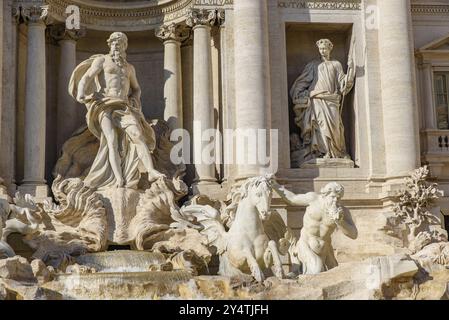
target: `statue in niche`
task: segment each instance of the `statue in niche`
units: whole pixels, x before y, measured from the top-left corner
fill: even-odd
[[[307,206],[303,219],[303,225],[299,239],[295,239],[288,231],[283,241],[285,247],[289,247],[288,251],[291,259],[292,264],[297,268],[292,273],[299,273],[299,269],[302,268],[302,274],[317,274],[331,269],[339,265],[333,251],[331,236],[338,227],[346,236],[352,239],[356,239],[358,234],[357,230],[350,216],[349,212],[345,212],[339,202],[344,194],[344,190],[343,186],[335,182],[327,184],[321,191],[320,194],[313,192],[305,194],[295,194],[274,182],[272,187],[281,197],[285,201],[290,205],[297,206]]]
[[[152,153],[156,144],[153,128],[145,120],[141,105],[141,90],[136,75],[135,69],[126,59],[126,51],[128,44],[127,36],[120,32],[113,32],[107,41],[111,52],[105,55],[95,55],[80,64],[73,72],[69,86],[69,92],[77,101],[86,105],[88,111],[86,116],[88,128],[101,143],[95,159],[85,180],[86,186],[97,189],[115,186],[119,188],[136,188],[139,181],[141,172],[146,172],[150,183],[164,176],[154,168]]]
[[[344,98],[353,88],[355,76],[355,65],[353,52],[351,52],[348,63],[348,73],[344,73],[341,63],[331,59],[331,52],[333,48],[332,42],[327,39],[321,39],[317,43],[321,58],[307,64],[304,71],[296,80],[291,89],[290,94],[294,104],[294,109],[296,116],[295,121],[300,130],[302,145],[302,164],[318,158],[331,159],[351,159],[346,151],[343,122],[341,117]]]

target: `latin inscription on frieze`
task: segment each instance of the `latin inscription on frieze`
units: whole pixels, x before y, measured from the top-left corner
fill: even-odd
[[[293,9],[313,9],[336,10],[361,10],[361,0],[348,0],[344,1],[344,0],[337,1],[303,0],[278,0],[278,8]]]

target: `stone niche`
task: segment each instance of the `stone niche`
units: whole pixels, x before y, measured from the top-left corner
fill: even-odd
[[[142,90],[142,106],[143,112],[148,119],[163,119],[165,104],[163,93],[165,79],[164,66],[164,50],[162,42],[155,37],[154,30],[149,31],[127,32],[128,40],[129,38],[127,57],[128,61],[135,66],[138,80]],[[58,71],[57,73],[60,50],[58,45],[51,45],[49,50],[48,67],[49,70],[48,75],[49,80],[52,84],[49,88],[47,93],[48,99],[48,110],[52,111],[47,113],[47,133],[46,178],[50,185],[53,180],[52,171],[60,155],[57,151],[57,136],[62,133],[57,133],[57,110],[62,106],[57,106],[57,91],[58,75]],[[86,31],[86,36],[81,38],[77,42],[77,64],[96,54],[105,54],[109,51],[107,40],[111,32],[107,31],[89,30]],[[77,116],[66,120],[74,123],[73,127],[79,128],[85,125],[86,106],[77,103]]]
[[[288,90],[290,90],[297,77],[303,72],[306,65],[314,59],[319,59],[319,53],[316,44],[318,40],[326,38],[332,41],[334,48],[332,52],[332,58],[341,62],[345,73],[347,72],[347,67],[348,57],[351,46],[351,39],[353,31],[353,24],[347,23],[286,23],[286,44],[287,66]],[[345,98],[342,114],[345,132],[346,149],[352,160],[355,160],[356,149],[356,128],[355,124],[356,118],[355,114],[354,99],[355,85],[353,89]],[[293,104],[289,93],[289,122],[290,134],[295,133],[299,134],[300,130],[296,125],[294,121],[295,115],[293,109]]]

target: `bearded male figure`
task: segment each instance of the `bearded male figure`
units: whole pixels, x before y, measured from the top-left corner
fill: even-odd
[[[88,111],[86,117],[88,128],[100,141],[100,147],[92,166],[84,182],[89,187],[98,189],[114,186],[119,187],[136,188],[139,181],[141,172],[146,172],[151,183],[163,175],[155,170],[151,153],[155,147],[155,135],[153,129],[145,120],[141,107],[141,90],[137,80],[135,68],[126,60],[126,51],[128,44],[127,36],[119,31],[111,34],[107,42],[110,48],[110,53],[105,55],[95,55],[80,64],[73,72],[69,86],[69,94],[79,102],[85,104]]]
[[[331,238],[331,236],[338,227],[345,235],[352,239],[357,239],[357,229],[350,218],[349,213],[345,212],[339,203],[344,194],[344,187],[337,183],[333,182],[327,185],[322,189],[320,194],[313,192],[305,194],[294,194],[276,183],[272,184],[274,189],[289,205],[300,206],[307,206],[303,219],[303,226],[298,240],[291,243],[289,251],[292,263],[302,266],[302,274],[317,274],[336,267],[338,263],[334,255]]]
[[[348,62],[348,73],[344,73],[341,63],[330,58],[333,47],[332,41],[323,38],[316,43],[321,57],[307,64],[304,71],[296,80],[291,89],[290,94],[294,104],[294,110],[296,115],[295,122],[300,129],[303,151],[302,163],[318,158],[343,158],[350,159],[345,147],[344,128],[340,111],[343,106],[343,98],[353,89],[355,74],[355,65],[352,51]]]

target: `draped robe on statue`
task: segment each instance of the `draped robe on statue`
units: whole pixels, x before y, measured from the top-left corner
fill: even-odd
[[[302,74],[297,78],[292,88],[290,93],[296,108],[297,115],[296,122],[300,129],[303,146],[305,150],[304,157],[304,161],[325,156],[332,158],[343,158],[347,157],[344,134],[344,128],[341,117],[341,104],[342,96],[351,90],[352,84],[348,83],[347,78],[340,62],[334,60],[328,61],[316,60],[309,63]],[[299,101],[307,101],[305,104]]]
[[[87,186],[98,189],[111,187],[116,185],[116,179],[109,161],[109,151],[106,139],[100,125],[103,117],[108,113],[112,115],[113,122],[118,134],[119,150],[122,173],[126,188],[136,188],[140,179],[140,172],[145,171],[138,156],[135,144],[133,144],[132,139],[126,132],[126,127],[134,125],[140,128],[145,138],[145,141],[151,153],[155,147],[155,135],[153,129],[146,121],[141,111],[141,106],[139,101],[131,98],[129,102],[119,98],[106,97],[104,91],[97,76],[90,86],[85,89],[86,97],[88,101],[86,104],[87,110],[86,121],[89,129],[100,141],[100,147],[95,159],[89,172],[84,181]],[[90,67],[95,59],[103,55],[95,55],[83,62],[75,69],[70,80],[69,88],[69,92],[75,99],[77,96],[78,84]],[[89,100],[90,96],[96,94],[100,94],[103,98]]]

